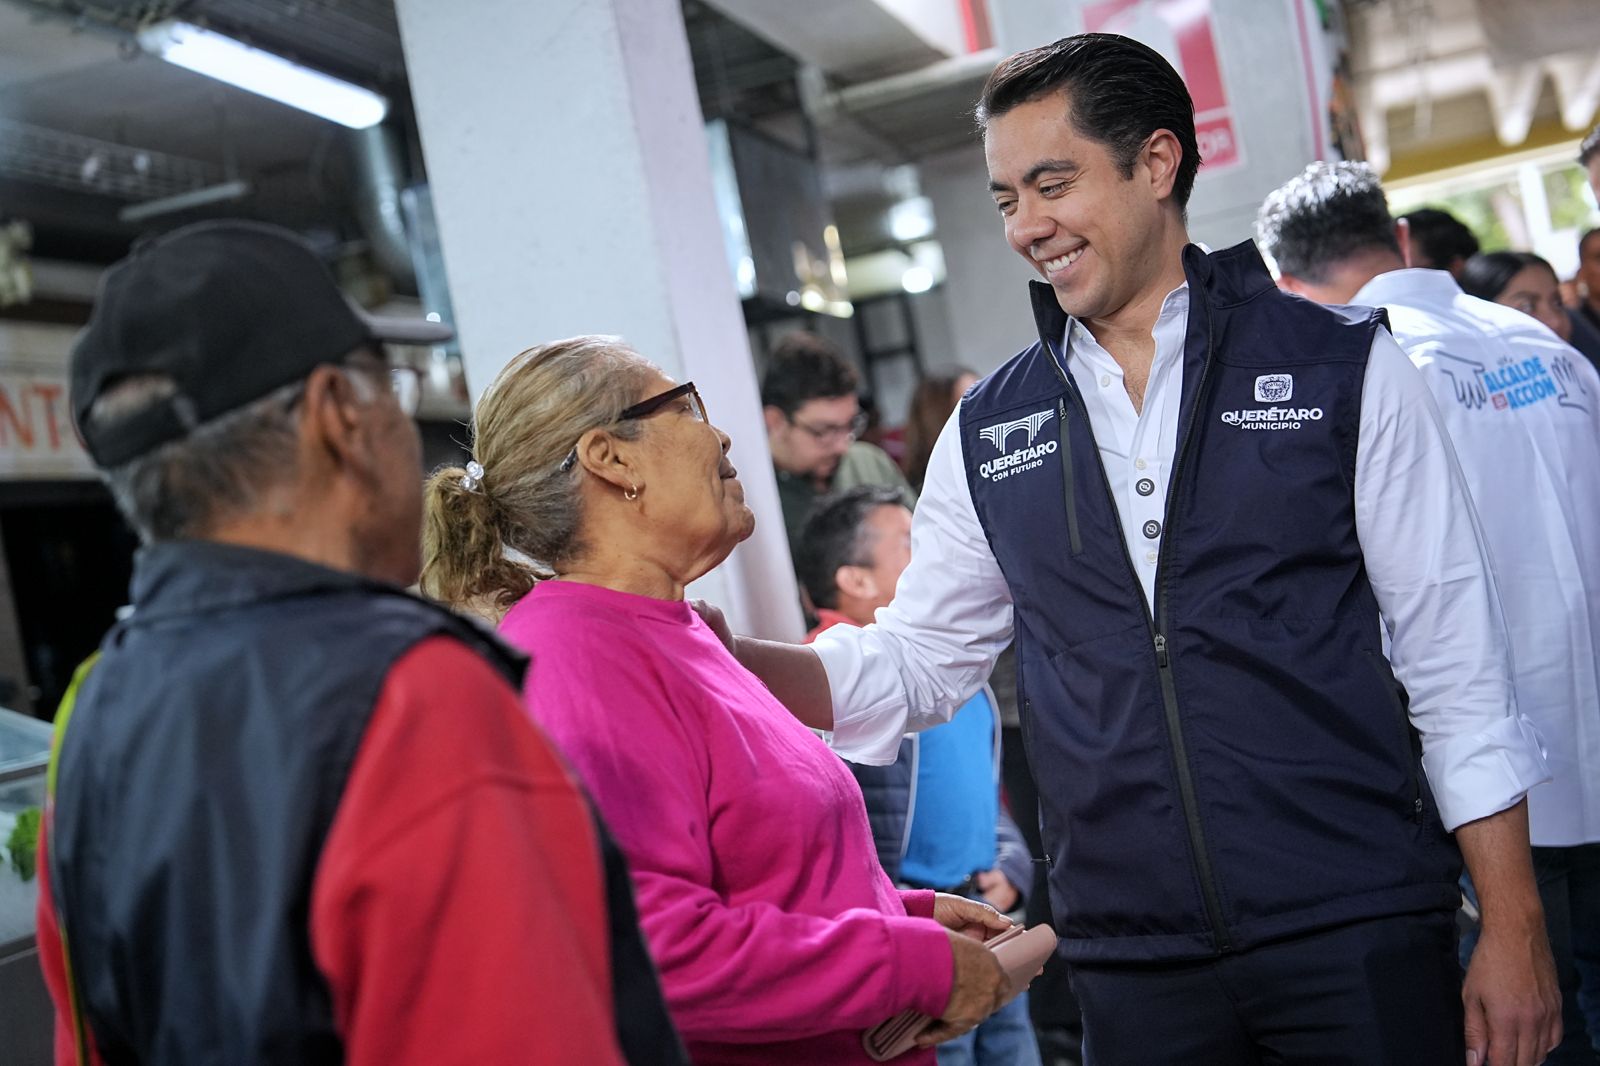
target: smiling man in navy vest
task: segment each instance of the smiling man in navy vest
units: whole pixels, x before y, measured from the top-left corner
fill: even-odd
[[[999,651],[1016,638],[1024,734],[1039,794],[1055,914],[1085,1018],[1088,1058],[1098,1066],[1297,1063],[1532,1066],[1559,1040],[1559,1003],[1529,860],[1525,792],[1548,776],[1535,733],[1512,709],[1504,632],[1460,474],[1423,382],[1373,311],[1341,313],[1280,293],[1251,244],[1208,255],[1188,242],[1184,211],[1198,165],[1191,99],[1159,54],[1124,37],[1085,34],[1008,58],[992,74],[979,105],[993,196],[1009,242],[1042,276],[1031,297],[1040,340],[970,390],[936,446],[913,530],[913,561],[873,627],[831,629],[807,650],[730,637],[733,648],[808,724],[833,730],[833,744],[855,761],[892,760],[902,731],[941,722],[984,682]],[[1462,988],[1452,921],[1461,853],[1484,894],[1485,937]]]

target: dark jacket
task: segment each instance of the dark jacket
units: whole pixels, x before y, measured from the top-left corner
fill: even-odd
[[[1051,902],[1067,955],[1082,960],[1170,960],[1211,956],[1358,919],[1456,906],[1459,857],[1425,787],[1404,694],[1381,651],[1379,614],[1357,538],[1353,486],[1364,372],[1382,311],[1327,309],[1279,291],[1249,242],[1208,256],[1192,246],[1183,254],[1190,295],[1178,444],[1162,519],[1155,602],[1148,606],[1132,565],[1087,414],[1058,352],[1068,322],[1049,287],[1034,283],[1034,309],[1040,340],[972,389],[961,405],[960,430],[974,506],[1013,594],[1025,747],[1039,787],[1043,842],[1052,859]]]
[[[390,668],[404,653],[431,635],[446,635],[469,647],[518,691],[526,661],[477,628],[396,588],[282,555],[204,542],[160,543],[139,553],[133,584],[134,614],[107,634],[99,659],[78,690],[72,725],[61,744],[50,852],[54,907],[70,934],[69,951],[96,1046],[107,1062],[339,1063],[344,1058],[328,988],[314,961],[308,923],[313,879],[359,744]],[[605,864],[619,1039],[633,1062],[683,1062],[634,918],[627,868],[596,820]],[[537,893],[533,884],[506,889]]]

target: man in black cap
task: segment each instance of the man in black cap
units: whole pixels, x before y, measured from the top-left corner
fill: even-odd
[[[87,448],[143,542],[132,585],[133,610],[79,673],[59,715],[44,838],[39,923],[42,963],[57,1009],[57,1062],[380,1063],[490,1062],[595,1063],[684,1062],[638,933],[625,867],[575,784],[517,700],[523,663],[472,626],[403,592],[419,571],[421,479],[412,372],[386,366],[382,341],[427,339],[353,311],[313,252],[289,232],[250,223],[202,223],[141,246],[108,273],[71,361],[72,411]]]

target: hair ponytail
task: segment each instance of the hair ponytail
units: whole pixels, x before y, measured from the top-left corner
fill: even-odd
[[[435,471],[427,480],[424,490],[423,564],[420,585],[426,595],[456,609],[490,616],[496,620],[539,580],[550,575],[508,557],[505,540],[499,528],[494,503],[482,489],[470,490],[462,485],[467,472],[460,466],[448,466]]]
[[[620,412],[633,403],[657,370],[616,337],[584,336],[527,349],[505,366],[474,408],[473,454],[484,469],[475,488],[466,488],[463,466],[438,469],[425,483],[422,586],[424,594],[457,609],[497,619],[539,581],[553,576],[562,564],[581,552],[581,466],[562,470],[562,460],[587,430],[614,424]],[[628,438],[640,432],[636,423],[613,427],[617,435]]]

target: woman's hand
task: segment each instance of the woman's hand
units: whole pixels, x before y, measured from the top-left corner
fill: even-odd
[[[951,929],[947,930],[953,957],[952,989],[949,1002],[937,1022],[916,1039],[917,1046],[928,1047],[952,1039],[974,1028],[1003,1005],[1010,993],[1010,982],[994,953],[971,938]],[[951,900],[986,910],[984,906],[955,896],[939,895],[939,900]],[[996,913],[995,918],[1006,921]]]
[[[956,895],[945,893],[935,893],[933,918],[947,929],[978,941],[985,941],[1011,928],[1014,923],[987,904]]]

